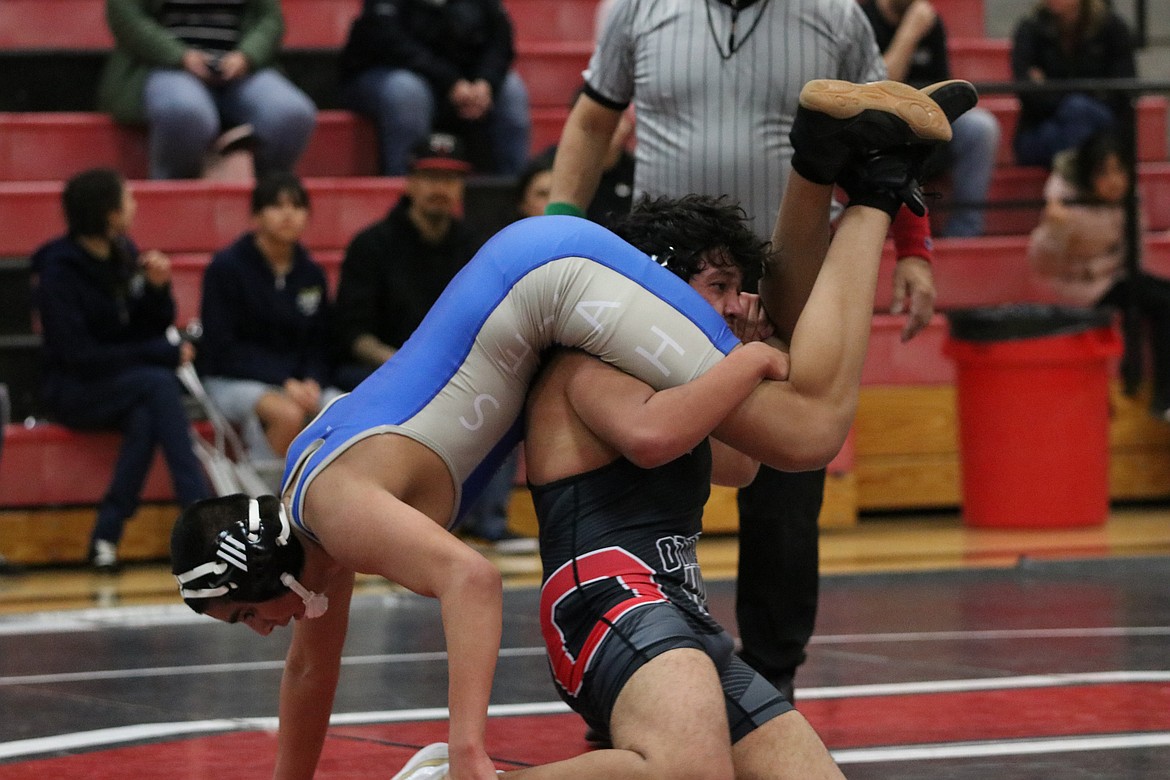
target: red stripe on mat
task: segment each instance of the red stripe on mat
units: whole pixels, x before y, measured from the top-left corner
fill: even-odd
[[[926,694],[803,701],[798,706],[832,749],[1170,730],[1170,685],[1134,683],[933,694]],[[249,731],[86,752],[82,754],[0,765],[0,780],[137,780],[142,777],[175,780],[202,780],[209,777],[229,777],[235,780],[259,780],[270,776],[276,739],[273,734]],[[331,730],[316,777],[320,780],[353,780],[392,776],[419,746],[446,738],[446,721],[420,722],[338,727]],[[489,723],[488,740],[500,769],[565,759],[587,750],[583,724],[574,714],[496,718]]]

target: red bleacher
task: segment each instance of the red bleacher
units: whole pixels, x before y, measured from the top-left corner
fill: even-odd
[[[225,245],[247,227],[249,187],[246,183],[135,181],[132,187],[140,206],[134,231],[140,245],[170,252],[199,252]],[[398,197],[404,187],[401,179],[373,177],[349,178],[312,178],[305,180],[313,201],[312,217],[304,241],[313,251],[342,248],[357,231],[382,215]],[[23,258],[47,237],[63,230],[59,201],[62,183],[58,182],[0,182],[0,258]],[[1170,229],[1170,162],[1142,163],[1138,182],[1152,230]],[[1046,174],[1043,169],[1010,167],[996,170],[990,196],[995,200],[1039,202]],[[1037,207],[993,209],[989,216],[989,235],[1025,235],[1037,223]]]
[[[113,43],[105,22],[104,0],[5,0],[0,5],[0,49],[107,50]],[[598,0],[505,0],[519,41],[591,41]],[[352,20],[361,10],[361,0],[281,0],[286,29],[284,44],[285,49],[338,48],[344,41]],[[952,37],[982,37],[984,30],[983,0],[939,0],[935,4]]]
[[[133,234],[140,245],[170,252],[206,252],[227,245],[248,227],[250,183],[191,181],[137,181],[131,186],[139,205]],[[304,242],[312,251],[343,248],[358,231],[378,219],[394,204],[404,189],[404,181],[398,178],[369,177],[309,179],[305,182],[310,195],[312,211]],[[48,237],[63,232],[64,227],[59,205],[61,182],[33,182],[29,183],[0,183],[0,257],[25,257]]]

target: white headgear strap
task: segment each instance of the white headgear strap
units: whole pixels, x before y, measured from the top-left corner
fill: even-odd
[[[212,588],[186,588],[182,586],[207,575],[222,575],[231,565],[247,573],[247,549],[245,543],[230,534],[224,534],[219,541],[215,554],[218,561],[207,562],[175,576],[180,586],[180,596],[185,599],[213,598],[225,595],[238,586],[232,582]],[[261,539],[261,522],[259,501],[253,497],[248,504],[248,518],[247,537],[249,543],[259,543]],[[291,527],[282,501],[279,505],[280,530],[275,540],[277,546],[287,546],[291,533]],[[298,582],[298,589],[292,589],[305,599]],[[286,573],[282,575],[281,581],[292,576]],[[309,616],[308,600],[306,600],[306,616]]]

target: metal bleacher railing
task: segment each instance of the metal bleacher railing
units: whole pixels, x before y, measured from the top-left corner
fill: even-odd
[[[1121,94],[1128,97],[1129,112],[1121,124],[1120,131],[1128,133],[1127,143],[1131,151],[1129,177],[1130,185],[1125,198],[1126,231],[1125,266],[1130,277],[1134,279],[1141,268],[1141,223],[1138,204],[1139,166],[1136,152],[1138,148],[1138,126],[1135,105],[1140,96],[1158,94],[1170,95],[1170,81],[1134,79],[1070,79],[1046,82],[980,82],[975,85],[980,95],[1001,94],[1060,93]],[[1120,369],[1127,392],[1133,393],[1142,379],[1141,342],[1141,326],[1137,300],[1130,285],[1128,300],[1122,312],[1122,324],[1125,340],[1125,356]],[[1034,207],[1040,204],[1034,201],[1005,203],[1001,202],[979,204],[985,207]],[[1145,19],[1144,9],[1140,9],[1138,19]]]

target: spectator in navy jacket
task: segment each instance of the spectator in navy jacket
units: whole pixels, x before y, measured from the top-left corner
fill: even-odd
[[[273,460],[282,456],[297,433],[337,392],[327,386],[331,368],[328,351],[329,305],[326,277],[300,241],[309,216],[309,195],[293,173],[276,173],[258,181],[252,195],[253,230],[214,256],[204,275],[202,298],[202,337],[197,365],[212,399],[228,419],[241,428],[252,459]]]
[[[364,0],[362,13],[354,20],[340,62],[343,100],[354,110],[372,118],[378,130],[383,175],[405,175],[411,148],[434,130],[462,136],[477,170],[516,176],[524,166],[529,153],[530,119],[527,90],[511,66],[514,58],[512,24],[500,0]]]
[[[62,198],[68,234],[39,248],[32,258],[34,298],[43,328],[43,394],[46,407],[59,422],[76,429],[115,429],[122,433],[122,443],[109,487],[99,503],[89,551],[90,562],[100,570],[114,570],[125,521],[135,513],[156,446],[161,446],[179,503],[185,507],[211,494],[193,450],[189,425],[174,368],[193,359],[194,347],[182,341],[173,325],[176,309],[170,286],[170,261],[163,253],[153,250],[141,253],[127,234],[137,206],[122,176],[113,170],[91,169],[68,180]]]

